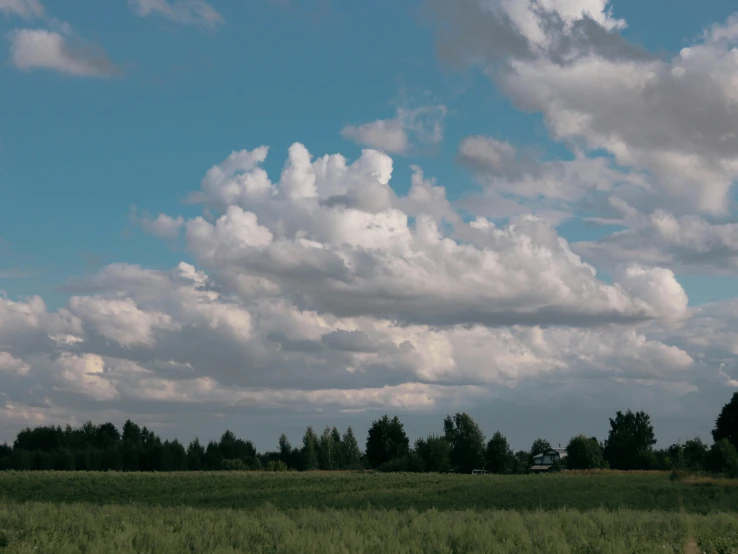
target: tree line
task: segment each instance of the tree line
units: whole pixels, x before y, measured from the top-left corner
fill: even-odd
[[[551,444],[543,438],[535,440],[528,451],[513,451],[506,437],[498,431],[488,440],[475,420],[465,412],[444,418],[442,431],[411,443],[399,418],[386,415],[372,422],[362,451],[350,426],[342,435],[336,427],[326,427],[319,436],[310,426],[305,430],[300,446],[292,446],[284,433],[280,436],[276,450],[259,453],[251,441],[239,438],[228,429],[218,440],[202,444],[196,438],[186,447],[177,440],[163,440],[152,431],[127,420],[120,431],[111,423],[96,425],[88,422],[79,427],[42,426],[20,430],[12,445],[0,444],[0,470],[176,471],[265,470],[271,471],[340,470],[373,469],[383,471],[470,473],[473,469],[485,469],[491,473],[516,474],[529,472],[535,455],[551,450]],[[563,464],[556,464],[551,470],[566,469],[670,470],[709,471],[738,477],[738,392],[719,413],[712,435],[715,442],[710,446],[697,438],[662,449],[654,449],[656,439],[649,415],[644,412],[617,412],[611,420],[607,438],[601,442],[593,437],[575,436],[566,444],[567,454]]]

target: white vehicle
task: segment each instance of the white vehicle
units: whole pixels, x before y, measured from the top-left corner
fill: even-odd
[[[480,474],[489,474],[489,471],[482,469],[474,469],[472,472],[473,475]]]

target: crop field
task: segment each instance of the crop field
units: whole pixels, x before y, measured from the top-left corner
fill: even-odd
[[[568,473],[539,476],[491,476],[415,474],[230,472],[162,474],[142,473],[105,473],[1,472],[0,477],[0,553],[41,552],[121,552],[291,552],[580,553],[697,553],[738,554],[738,487],[735,481],[702,479],[671,481],[667,473]]]

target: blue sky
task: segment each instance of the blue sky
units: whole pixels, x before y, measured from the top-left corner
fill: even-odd
[[[166,339],[137,339],[109,349],[122,325],[118,304],[69,308],[70,296],[98,299],[132,299],[136,313],[160,313],[161,334],[196,324],[160,305],[145,307],[147,295],[127,282],[92,286],[109,264],[124,263],[169,274],[183,261],[207,273],[217,290],[261,321],[239,279],[256,263],[224,254],[226,246],[194,241],[190,224],[206,207],[184,201],[200,188],[205,172],[235,151],[270,147],[262,166],[276,185],[293,143],[301,142],[314,157],[341,153],[351,164],[368,147],[392,157],[393,209],[400,209],[414,222],[430,210],[456,210],[460,224],[446,213],[437,224],[455,226],[448,239],[493,253],[499,247],[474,236],[469,220],[484,217],[513,235],[522,231],[537,252],[550,248],[552,281],[519,293],[507,286],[508,298],[484,290],[486,280],[520,283],[536,281],[510,257],[509,273],[471,279],[481,298],[493,297],[494,315],[414,309],[393,313],[379,311],[380,298],[361,308],[352,301],[340,306],[293,277],[265,275],[298,310],[340,318],[329,325],[366,334],[384,344],[373,332],[390,320],[431,329],[445,322],[480,325],[500,340],[500,321],[521,326],[515,340],[529,341],[531,329],[561,326],[580,336],[588,327],[577,319],[584,308],[566,308],[552,316],[522,301],[544,290],[560,290],[579,277],[547,233],[566,238],[575,254],[598,269],[598,278],[540,303],[557,313],[585,289],[623,286],[623,300],[588,316],[595,334],[631,318],[636,327],[619,327],[612,333],[643,335],[653,350],[626,361],[613,356],[594,365],[623,386],[654,387],[665,404],[677,388],[712,403],[712,392],[726,385],[714,367],[724,362],[731,380],[733,320],[711,317],[724,335],[722,344],[689,345],[690,330],[715,301],[730,302],[738,296],[734,188],[707,209],[711,178],[733,180],[733,168],[717,176],[707,173],[711,164],[731,164],[705,122],[706,139],[673,146],[644,116],[642,137],[617,122],[637,116],[646,100],[665,110],[683,100],[703,101],[691,87],[662,101],[635,97],[632,109],[616,97],[594,108],[587,94],[558,81],[549,36],[542,43],[504,12],[478,12],[480,26],[504,23],[526,42],[532,54],[518,58],[503,46],[493,53],[461,14],[465,10],[481,10],[482,0],[389,2],[275,1],[79,0],[75,2],[0,0],[0,29],[3,35],[0,100],[6,108],[0,117],[0,288],[10,302],[23,303],[36,294],[45,300],[49,319],[68,309],[78,319],[79,342],[42,360],[48,346],[9,352],[10,331],[20,333],[19,323],[0,324],[0,354],[5,347],[26,380],[60,362],[94,365],[99,358],[101,379],[115,381],[120,362],[137,363],[163,380],[155,366],[174,357],[168,352],[149,353]],[[613,73],[629,65],[645,72],[649,59],[662,61],[665,76],[684,46],[704,45],[705,67],[727,72],[720,53],[736,44],[733,38],[705,38],[713,25],[726,25],[734,8],[727,2],[584,0],[574,17],[552,0],[540,3],[546,13],[567,23],[557,38],[572,39],[576,22],[589,21],[619,45],[649,53],[615,65],[589,35],[563,69]],[[448,369],[431,353],[409,361],[390,354],[376,355],[371,386],[406,383],[500,388],[517,382],[536,388],[538,372],[516,374],[523,361],[511,362],[492,376],[470,369],[477,361],[458,355]],[[72,410],[67,397],[51,400],[46,413],[68,418],[100,413],[122,414],[137,388],[91,394],[86,376],[70,391],[96,400],[82,410]],[[588,355],[558,336],[546,338],[548,355],[538,351],[541,372],[565,367],[572,372]],[[371,139],[345,129],[394,119],[398,108],[411,116],[402,123],[409,142],[403,153],[392,147],[387,134]],[[411,203],[412,165],[446,191],[435,208]],[[277,237],[298,212],[284,212],[282,223],[267,223],[277,209],[238,203],[238,208],[251,213]],[[150,223],[159,213],[184,217],[174,240],[152,236]],[[419,295],[428,306],[454,299],[445,287],[462,282],[471,271],[451,274],[446,283]],[[588,174],[585,186],[571,188],[572,163],[606,160]],[[473,63],[455,63],[442,53],[456,47],[440,29],[468,37],[461,54]],[[680,380],[670,372],[681,363],[670,347],[691,358],[694,376]],[[505,225],[528,212],[540,216],[549,230]],[[681,172],[692,180],[678,186],[669,168],[647,160],[663,155],[674,168],[685,159]],[[60,40],[61,50],[23,38],[40,29]],[[196,376],[224,383],[230,378],[193,360]],[[98,65],[84,76],[69,67],[96,51]],[[439,412],[465,394],[429,392]],[[213,196],[206,204],[208,225],[229,208]],[[326,356],[315,361],[315,368],[365,363]],[[665,212],[679,231],[660,231],[651,218]],[[577,112],[595,122],[575,129],[563,119]],[[39,405],[37,399],[6,394],[6,405]],[[302,229],[312,241],[333,244],[314,226]],[[641,363],[654,367],[640,376],[629,375],[627,366]],[[712,368],[716,381],[703,384],[702,363]],[[641,278],[625,269],[632,262],[647,270]],[[580,387],[566,372],[566,396]],[[235,366],[250,366],[257,355],[250,351]],[[679,312],[681,331],[663,319]],[[244,390],[262,383],[233,377]],[[372,333],[354,318],[373,318]],[[472,152],[469,137],[487,137]],[[538,88],[552,91],[545,102],[535,95]],[[694,433],[706,434],[706,420],[694,425]],[[520,193],[527,186],[540,188],[539,196]],[[8,430],[21,419],[7,411]],[[592,70],[597,58],[613,65]],[[194,9],[208,5],[210,20]],[[690,307],[676,308],[686,293]],[[172,400],[172,413],[187,409]],[[387,207],[360,209],[375,215]],[[478,356],[509,356],[492,350]],[[621,292],[602,288],[608,299]],[[140,342],[147,354],[134,351]]]

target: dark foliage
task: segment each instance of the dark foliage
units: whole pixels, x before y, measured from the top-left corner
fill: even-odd
[[[500,432],[496,432],[487,444],[485,453],[486,461],[486,469],[493,473],[503,474],[516,472],[518,468],[516,462],[516,458],[512,451],[506,438]]]
[[[641,411],[634,413],[629,410],[624,414],[618,410],[615,419],[610,418],[610,428],[609,435],[604,448],[604,457],[612,469],[627,470],[643,470],[654,469],[656,465],[656,458],[653,451],[653,446],[656,442],[653,426],[651,424],[649,415]]]
[[[722,439],[715,442],[709,452],[707,464],[710,470],[718,473],[722,473],[730,477],[738,477],[738,451],[728,439]]]
[[[468,473],[475,469],[483,469],[485,465],[485,437],[478,424],[467,413],[458,413],[453,416],[447,416],[444,421],[444,437],[451,447],[451,463],[457,472]]]
[[[366,446],[366,457],[371,468],[377,468],[397,458],[401,458],[409,453],[409,440],[405,432],[404,427],[397,416],[390,420],[389,415],[385,415],[381,418],[373,422],[369,430]]]
[[[715,444],[724,439],[726,439],[738,450],[738,392],[735,392],[731,399],[722,409],[716,421],[716,424],[712,434]]]
[[[567,451],[566,464],[568,469],[599,469],[605,467],[605,462],[603,454],[603,449],[595,437],[589,438],[583,435],[578,435],[570,440],[567,446]]]
[[[217,440],[203,444],[196,438],[186,447],[177,440],[163,440],[152,431],[127,420],[120,431],[111,422],[98,425],[88,422],[78,427],[42,426],[20,430],[12,446],[0,443],[0,470],[126,471],[151,471],[292,470],[357,470],[371,468],[386,472],[445,472],[469,473],[474,469],[484,469],[497,474],[517,474],[530,472],[531,454],[547,451],[551,445],[544,439],[536,439],[529,451],[513,452],[506,437],[497,431],[487,443],[479,425],[465,412],[444,418],[442,436],[432,435],[417,440],[412,449],[400,418],[385,415],[371,424],[366,441],[366,451],[364,455],[350,426],[342,435],[336,427],[326,427],[319,436],[308,426],[300,447],[293,447],[285,435],[279,437],[277,449],[259,454],[252,442],[238,437],[229,429]],[[710,449],[698,437],[654,452],[655,437],[649,416],[644,412],[618,412],[610,422],[609,437],[603,446],[596,439],[580,435],[573,437],[567,445],[568,458],[551,470],[610,468],[624,470],[654,469],[697,472],[706,470],[738,478],[738,450],[733,443],[738,393],[720,412],[713,434],[717,439]]]
[[[423,471],[445,473],[451,469],[451,446],[445,438],[434,435],[431,435],[424,439],[418,439],[415,443],[415,452],[419,458],[422,465]]]

